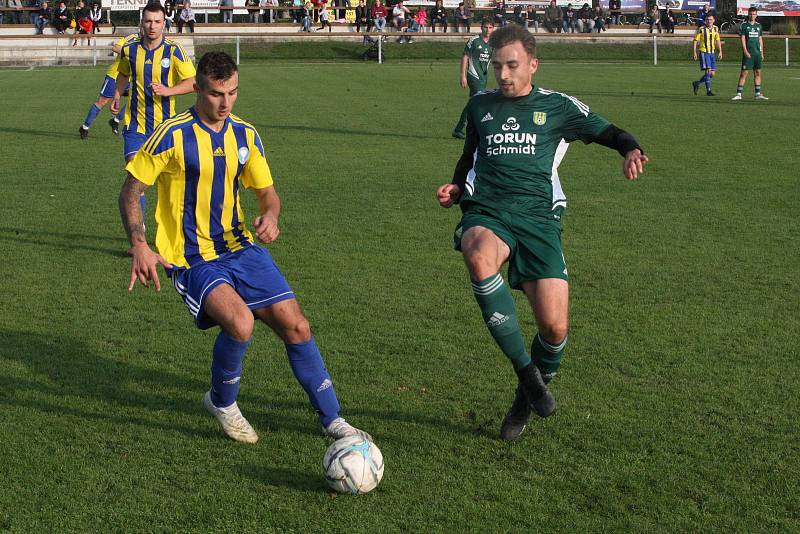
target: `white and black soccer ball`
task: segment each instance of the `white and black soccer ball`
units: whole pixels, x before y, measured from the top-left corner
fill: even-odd
[[[328,447],[323,459],[323,467],[326,479],[330,487],[336,491],[342,493],[359,494],[368,492],[374,489],[382,479],[384,468],[382,453],[375,444],[364,438],[357,436],[350,436],[337,440]]]

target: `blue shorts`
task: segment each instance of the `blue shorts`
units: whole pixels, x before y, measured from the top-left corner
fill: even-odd
[[[201,329],[208,329],[218,324],[203,311],[204,299],[216,286],[225,283],[231,286],[244,301],[251,310],[267,307],[284,300],[293,299],[295,295],[267,250],[257,245],[252,245],[238,251],[226,253],[214,260],[188,268],[174,268],[167,271],[175,287],[195,320],[196,326]]]
[[[110,76],[106,75],[102,86],[100,90],[100,96],[107,98],[113,98],[115,89],[116,80]],[[126,89],[121,96],[128,96],[128,89]]]
[[[712,70],[716,70],[716,57],[715,53],[701,52],[699,60],[700,60],[700,69],[705,70],[709,69]]]
[[[148,138],[149,135],[144,134],[133,131],[129,131],[127,126],[123,128],[122,136],[123,138],[123,143],[124,157],[126,160],[140,149]]]

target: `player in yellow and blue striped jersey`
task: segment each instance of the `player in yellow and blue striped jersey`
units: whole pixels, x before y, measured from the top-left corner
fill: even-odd
[[[696,95],[700,85],[704,84],[706,88],[706,92],[707,96],[715,96],[711,89],[711,81],[715,74],[717,55],[720,61],[723,57],[722,45],[719,30],[715,24],[715,16],[709,13],[705,18],[704,25],[698,28],[693,41],[693,57],[696,62],[699,58],[700,64],[700,68],[704,73],[700,79],[692,82],[693,93]],[[698,48],[700,53],[698,57]]]
[[[339,414],[340,409],[331,378],[293,291],[266,249],[257,245],[247,227],[239,197],[241,189],[251,189],[257,196],[260,214],[254,219],[254,237],[263,243],[272,243],[279,235],[278,219],[281,206],[265,156],[264,147],[254,126],[231,114],[238,92],[239,72],[230,55],[213,51],[200,58],[195,87],[197,95],[195,106],[160,125],[126,167],[128,174],[120,195],[120,211],[131,245],[132,266],[129,287],[131,291],[137,279],[146,286],[152,281],[160,289],[157,266],[162,264],[199,328],[221,327],[212,350],[211,389],[202,397],[205,408],[217,419],[228,438],[254,444],[259,438],[236,404],[242,372],[242,363],[252,336],[256,318],[267,325],[283,340],[292,370],[318,414],[324,435],[337,439],[353,435],[369,438],[368,434],[348,424]],[[156,253],[149,249],[136,199],[153,183],[158,186]]]

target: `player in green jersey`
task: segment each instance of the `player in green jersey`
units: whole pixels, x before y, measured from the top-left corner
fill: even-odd
[[[743,53],[740,77],[738,82],[736,94],[732,99],[733,101],[741,100],[743,90],[749,70],[753,69],[754,75],[755,99],[762,100],[768,100],[768,98],[761,93],[761,79],[762,81],[761,69],[763,61],[763,46],[762,29],[761,24],[756,21],[758,12],[757,7],[750,7],[748,10],[748,21],[742,24],[740,31],[740,35]]]
[[[460,72],[460,83],[462,88],[468,88],[470,97],[485,89],[488,75],[488,67],[491,55],[491,48],[489,40],[494,28],[493,22],[486,16],[481,22],[481,34],[473,36],[467,43],[462,56]],[[465,139],[463,131],[467,122],[466,107],[462,112],[459,120],[452,133],[453,138]]]
[[[544,418],[555,411],[555,400],[547,385],[559,367],[567,340],[568,324],[568,275],[561,247],[561,220],[566,204],[557,169],[570,143],[579,139],[585,143],[595,142],[616,150],[624,157],[623,174],[630,180],[636,179],[649,159],[632,136],[591,111],[576,98],[532,85],[532,77],[538,67],[535,37],[519,25],[510,25],[494,31],[489,43],[493,48],[492,65],[499,89],[481,93],[471,98],[467,106],[467,133],[463,153],[456,166],[452,182],[438,187],[437,200],[446,209],[459,202],[463,214],[454,236],[456,248],[462,252],[483,319],[495,341],[512,363],[519,380],[513,403],[501,426],[501,439],[513,440],[522,433],[533,411]],[[525,345],[510,288],[522,290],[530,303],[538,328],[529,353]],[[499,271],[508,262],[508,285]]]

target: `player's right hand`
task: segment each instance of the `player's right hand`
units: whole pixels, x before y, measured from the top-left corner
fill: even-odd
[[[441,207],[446,208],[450,208],[460,196],[461,192],[460,187],[451,183],[440,186],[437,190],[437,199]]]
[[[149,281],[152,280],[157,291],[161,289],[157,269],[159,263],[167,269],[174,267],[161,256],[150,249],[145,242],[134,246],[129,249],[128,253],[132,258],[131,274],[128,291],[132,291],[136,282],[137,278],[143,286],[149,287]]]
[[[120,102],[119,98],[114,98],[111,103],[110,109],[111,113],[115,115],[119,113],[120,107]]]

